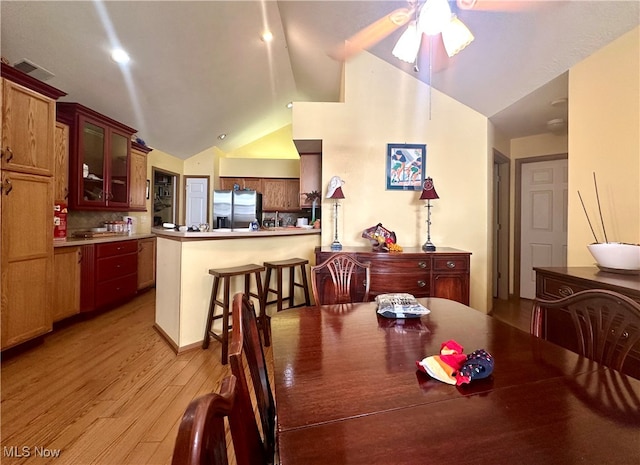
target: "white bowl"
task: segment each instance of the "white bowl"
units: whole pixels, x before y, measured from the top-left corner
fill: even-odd
[[[610,242],[608,243],[600,243],[587,245],[588,249],[596,261],[598,266],[612,269],[623,270],[640,270],[640,245],[622,243]]]

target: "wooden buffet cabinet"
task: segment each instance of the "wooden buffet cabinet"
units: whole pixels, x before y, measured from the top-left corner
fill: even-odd
[[[425,252],[418,248],[406,248],[400,253],[373,252],[370,247],[344,247],[341,252],[348,253],[358,260],[371,262],[370,299],[381,293],[404,292],[409,293],[417,297],[438,297],[454,300],[469,305],[470,272],[470,253],[452,248],[440,247],[434,252]],[[334,253],[329,246],[315,248],[316,264],[322,263]],[[354,279],[352,291],[361,298],[364,292],[364,274]],[[323,293],[323,277],[319,277],[319,292]]]
[[[601,271],[596,267],[553,267],[543,268],[533,268],[536,272],[536,297],[541,299],[552,300],[568,296],[577,292],[590,289],[606,289],[622,294],[640,303],[640,276],[636,275],[619,274]],[[573,351],[577,351],[577,339],[572,321],[568,312],[559,311],[545,315],[543,323],[543,331],[547,339]],[[623,368],[624,372],[640,379],[640,351],[632,349]]]

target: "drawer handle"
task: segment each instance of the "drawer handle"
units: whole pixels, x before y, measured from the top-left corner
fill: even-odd
[[[421,280],[417,281],[417,283],[418,287],[422,288],[426,286],[426,282],[422,280]]]
[[[11,161],[14,155],[10,147],[8,145],[6,148],[7,155],[8,153],[7,159],[6,157],[7,162]]]
[[[452,269],[456,267],[456,266],[455,262],[451,261],[447,261],[446,266],[450,269]]]
[[[558,291],[558,293],[562,296],[566,297],[571,295],[575,293],[574,292],[573,289],[567,286],[561,286]]]
[[[427,263],[425,261],[421,261],[418,263],[418,267],[424,269],[427,267]]]

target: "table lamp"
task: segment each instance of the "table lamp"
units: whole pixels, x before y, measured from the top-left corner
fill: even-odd
[[[427,177],[424,182],[423,186],[423,190],[419,200],[427,200],[426,206],[428,210],[427,227],[427,241],[423,244],[422,249],[424,251],[435,251],[436,249],[435,245],[431,242],[430,235],[430,231],[431,221],[430,219],[431,211],[430,212],[431,207],[430,200],[434,199],[438,199],[439,197],[434,187],[432,177]]]
[[[339,200],[345,198],[342,188],[344,181],[338,176],[333,176],[329,182],[327,194],[326,198],[334,200],[334,240],[331,245],[331,251],[338,251],[342,250],[342,246],[338,240],[338,214]]]

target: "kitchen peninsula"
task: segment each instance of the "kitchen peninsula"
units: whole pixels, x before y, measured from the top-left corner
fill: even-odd
[[[156,311],[155,326],[177,353],[201,345],[211,294],[213,278],[209,273],[209,269],[230,267],[254,263],[261,265],[266,261],[297,257],[307,259],[314,264],[314,248],[320,245],[321,229],[280,228],[248,232],[181,232],[155,227],[152,231],[157,237]],[[243,292],[243,282],[232,282],[231,293]]]

